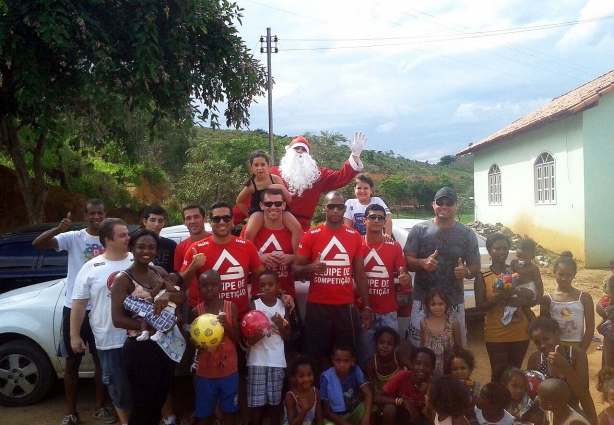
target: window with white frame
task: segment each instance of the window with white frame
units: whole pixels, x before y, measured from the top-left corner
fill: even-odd
[[[535,197],[535,204],[556,204],[555,170],[555,161],[551,153],[545,152],[538,156],[534,164]]]
[[[494,164],[490,167],[488,174],[488,185],[489,193],[488,197],[489,201],[489,205],[501,205],[501,173],[498,165]]]

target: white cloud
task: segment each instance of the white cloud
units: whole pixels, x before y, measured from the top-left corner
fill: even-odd
[[[613,32],[611,23],[604,23],[604,21],[597,21],[595,22],[577,24],[570,28],[563,36],[559,42],[559,46],[567,49],[572,47],[576,47],[588,44],[593,46],[599,44],[603,38],[612,38]],[[610,16],[614,14],[614,2],[607,0],[588,0],[586,4],[580,11],[577,20],[585,20],[597,18],[605,16]]]
[[[398,125],[394,122],[387,122],[387,123],[379,125],[376,130],[379,133],[386,133],[391,131],[398,127]]]
[[[453,121],[459,123],[467,122],[471,123],[490,120],[496,117],[505,116],[511,116],[519,118],[547,103],[550,99],[536,99],[517,103],[509,102],[490,104],[483,102],[474,102],[462,104],[455,111],[453,117]]]

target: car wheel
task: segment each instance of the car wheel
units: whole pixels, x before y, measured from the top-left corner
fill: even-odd
[[[23,406],[35,403],[44,397],[48,392],[56,377],[51,364],[43,351],[35,344],[29,341],[11,341],[0,346],[0,404],[11,406]]]

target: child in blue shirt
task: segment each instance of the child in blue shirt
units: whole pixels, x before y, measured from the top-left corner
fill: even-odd
[[[325,420],[325,424],[347,425],[349,423],[353,425],[369,425],[370,415],[364,413],[372,410],[373,397],[363,373],[359,367],[355,365],[353,351],[350,347],[335,345],[331,357],[333,365],[320,376],[320,392]]]

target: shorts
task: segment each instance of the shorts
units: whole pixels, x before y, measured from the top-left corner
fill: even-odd
[[[354,304],[331,305],[307,302],[305,318],[305,337],[303,343],[303,354],[307,354],[316,359],[328,358],[331,354],[331,349],[334,344],[342,344],[347,345],[356,349],[356,332],[354,318]]]
[[[57,350],[57,356],[64,358],[68,358],[83,357],[86,352],[76,353],[71,349],[70,332],[70,322],[71,308],[64,306],[63,309],[62,324],[60,332],[60,339]],[[87,310],[80,330],[80,336],[83,341],[88,347],[89,351],[93,356],[97,356],[97,350],[94,336],[89,321],[89,310]]]
[[[423,302],[416,300],[413,301],[410,323],[408,330],[409,335],[406,334],[405,338],[410,340],[411,344],[415,347],[420,347],[420,321],[427,315],[423,307]],[[459,322],[461,335],[461,346],[465,349],[467,341],[467,333],[465,317],[465,303],[461,304],[452,304],[450,310],[450,317],[456,318]]]
[[[352,425],[359,425],[362,423],[362,419],[365,415],[365,411],[364,402],[361,402],[353,411],[342,414],[336,414],[339,416],[346,422],[350,423]],[[323,421],[324,425],[335,425],[332,421],[326,419]],[[403,423],[410,423],[408,421]]]
[[[282,392],[285,376],[284,368],[279,367],[257,366],[248,366],[247,391],[247,403],[250,408],[266,406],[266,405],[277,406],[281,404],[282,396]]]
[[[132,408],[132,399],[130,387],[122,357],[122,348],[116,348],[107,350],[98,350],[98,355],[100,359],[102,374],[102,381],[107,388],[112,400],[113,405],[117,408],[127,410]]]
[[[212,416],[215,412],[216,405],[219,397],[221,410],[225,413],[235,413],[239,411],[238,391],[239,381],[238,371],[232,374],[223,378],[208,378],[196,376],[195,383],[196,405],[195,416],[199,419],[203,419]]]

